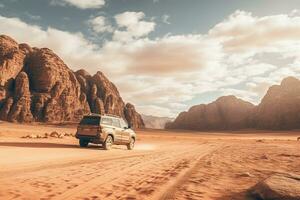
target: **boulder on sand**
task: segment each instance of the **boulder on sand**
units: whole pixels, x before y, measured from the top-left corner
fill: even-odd
[[[28,139],[34,138],[32,139],[38,138],[38,135],[32,134],[24,136],[20,137],[22,138],[30,138]]]
[[[269,200],[299,200],[300,198],[300,176],[296,175],[288,174],[275,174],[277,175],[272,175],[272,176],[255,185],[251,191],[251,195],[254,199]]]
[[[70,133],[65,133],[61,136],[68,137],[72,137],[72,134]]]
[[[59,138],[60,136],[60,134],[58,132],[54,131],[52,132],[51,132],[49,136],[52,137]]]

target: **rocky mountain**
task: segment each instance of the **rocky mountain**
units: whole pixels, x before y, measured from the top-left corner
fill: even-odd
[[[274,129],[279,130],[296,129],[300,128],[300,80],[293,77],[288,77],[283,80],[280,85],[275,85],[269,88],[269,89],[259,105],[257,107],[253,118],[257,128],[262,129]]]
[[[155,129],[164,129],[166,124],[166,123],[170,122],[174,120],[173,118],[165,117],[160,117],[148,115],[143,115],[142,113],[143,122],[144,120],[145,126],[146,128]]]
[[[189,111],[180,113],[176,119],[172,122],[167,124],[165,128],[172,129],[208,130],[234,130],[251,128],[258,129],[283,130],[294,129],[300,129],[300,80],[292,77],[288,77],[283,80],[281,84],[270,87],[267,93],[264,97],[259,105],[255,106],[250,103],[237,98],[233,96],[222,97],[212,103],[205,105],[196,105],[189,109]]]
[[[237,98],[234,96],[226,96],[218,99],[216,101],[206,105],[204,104],[194,106],[190,108],[188,112],[183,112],[179,114],[175,121],[166,125],[166,128],[179,129],[204,130],[224,130],[237,129],[241,128],[250,127],[251,114],[256,106],[250,103]]]
[[[35,121],[44,122],[54,122],[79,121],[84,114],[93,113],[105,114],[106,113],[113,114],[124,117],[133,127],[137,128],[144,127],[144,124],[140,114],[138,114],[132,104],[125,104],[120,95],[115,85],[107,79],[103,73],[99,72],[92,76],[84,70],[73,72],[52,50],[45,48],[40,49],[32,48],[26,44],[19,44],[11,38],[2,34],[0,37],[0,119],[15,122],[31,122]]]

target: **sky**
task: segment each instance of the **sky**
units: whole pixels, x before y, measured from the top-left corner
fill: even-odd
[[[39,48],[46,47],[50,48],[62,58],[71,69],[75,71],[82,68],[92,74],[101,70],[118,88],[124,101],[134,103],[137,110],[141,113],[149,115],[174,117],[180,112],[186,110],[193,105],[212,102],[220,96],[233,95],[257,105],[270,86],[276,84],[280,84],[281,80],[288,76],[300,77],[300,5],[298,0],[184,0],[42,0],[0,0],[0,34],[5,34],[10,36],[20,43],[26,43]]]

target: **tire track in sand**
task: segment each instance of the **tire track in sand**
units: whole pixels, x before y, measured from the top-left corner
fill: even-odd
[[[220,145],[220,146],[209,149],[198,154],[198,158],[195,161],[190,167],[186,169],[181,171],[181,173],[174,179],[176,180],[173,179],[168,182],[161,191],[163,191],[164,192],[159,192],[154,195],[151,199],[164,200],[170,200],[175,199],[175,195],[178,188],[185,183],[194,172],[199,168],[200,162],[203,157],[216,151],[221,148],[222,148],[222,145]]]
[[[187,170],[194,166],[200,157],[208,154],[215,149],[219,145],[203,143],[190,143],[183,145],[178,145],[177,148],[169,147],[158,149],[150,153],[147,153],[115,157],[111,159],[107,158],[100,160],[89,162],[85,162],[81,160],[70,166],[70,163],[60,164],[52,169],[48,168],[17,175],[6,184],[3,188],[7,188],[5,195],[10,198],[15,199],[21,195],[25,198],[52,199],[146,199],[157,199],[163,195],[158,192],[165,188],[171,191],[169,182],[180,180],[181,174],[186,174]],[[18,188],[14,186],[13,182],[19,182],[23,184],[24,188]]]
[[[88,164],[93,164],[101,162],[101,163],[106,162],[112,161],[125,159],[129,158],[142,157],[149,154],[149,155],[152,153],[146,153],[148,154],[143,153],[139,153],[139,154],[123,156],[117,156],[109,158],[99,159],[100,158],[95,156],[95,158],[94,159],[82,160],[74,161],[70,161],[65,163],[55,164],[57,163],[52,163],[42,164],[39,166],[32,167],[24,169],[15,169],[11,170],[3,171],[0,172],[0,180],[11,178],[11,176],[18,176],[29,173],[44,170],[56,168],[63,168],[77,165]]]
[[[182,151],[164,152],[163,154],[155,155],[153,159],[145,158],[140,163],[132,165],[128,164],[130,166],[123,166],[123,170],[116,171],[113,169],[100,176],[96,177],[81,185],[60,195],[53,198],[54,199],[110,199],[139,199],[147,197],[147,199],[156,199],[162,195],[160,194],[156,194],[156,188],[160,188],[169,183],[168,180],[171,182],[178,179],[182,171],[185,175],[186,168],[190,170],[189,164],[191,163],[194,167],[194,163],[198,163],[198,159],[206,155],[215,150],[216,146],[208,144],[203,144],[201,145],[196,145],[192,148],[188,148],[188,150]]]

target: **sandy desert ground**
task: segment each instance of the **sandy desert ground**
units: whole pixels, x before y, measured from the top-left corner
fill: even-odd
[[[142,130],[137,131],[138,139],[135,150],[129,152],[124,146],[116,146],[110,151],[104,151],[98,146],[92,145],[87,148],[79,148],[77,140],[73,137],[40,139],[23,139],[19,137],[29,134],[41,134],[54,131],[65,133],[75,133],[75,128],[39,125],[20,125],[1,122],[0,130],[0,199],[133,199],[249,199],[248,190],[259,181],[275,173],[289,173],[300,174],[300,143],[295,140],[300,136],[300,132],[254,132],[248,131],[229,133],[198,133],[194,132]]]

